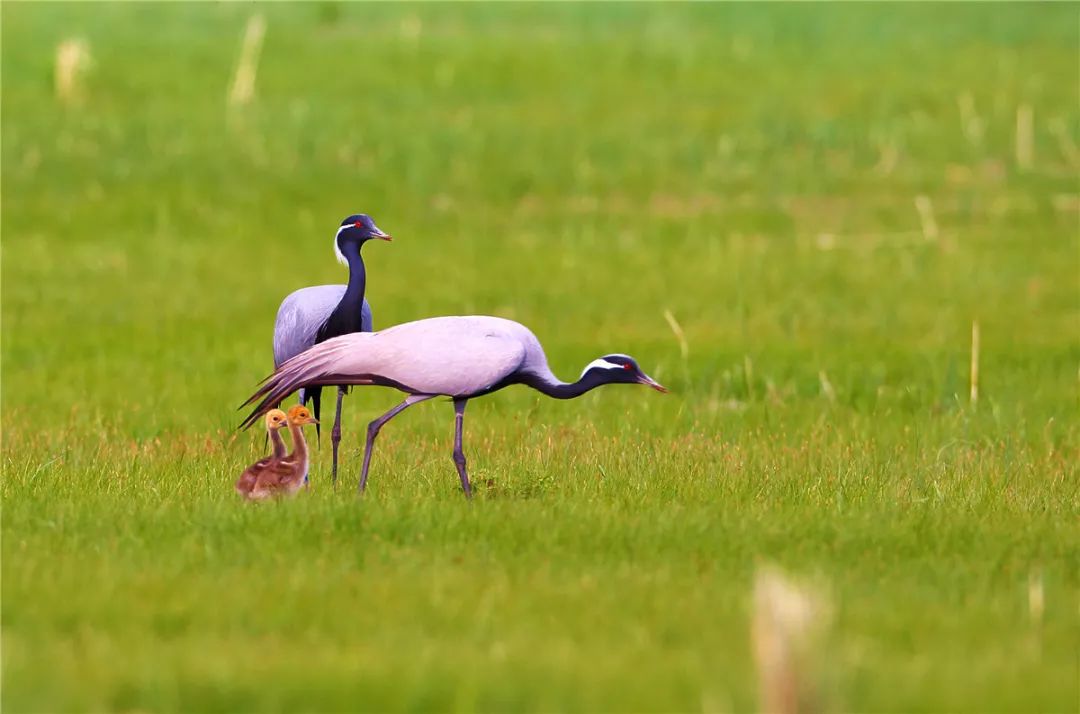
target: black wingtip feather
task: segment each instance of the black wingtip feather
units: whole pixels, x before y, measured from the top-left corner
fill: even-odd
[[[317,386],[315,387],[305,387],[305,400],[309,397],[312,403],[312,409],[313,415],[316,420],[315,426],[317,435],[317,443],[321,446],[321,425],[319,424],[321,409],[321,395],[322,387]]]

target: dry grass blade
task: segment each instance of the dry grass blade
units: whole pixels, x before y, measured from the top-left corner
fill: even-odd
[[[88,44],[82,39],[68,39],[57,45],[54,72],[54,85],[55,95],[60,102],[71,105],[82,97],[82,87],[79,78],[84,74],[90,63],[90,56]]]
[[[248,104],[254,98],[254,88],[263,39],[266,27],[265,19],[260,13],[250,17],[246,26],[240,54],[229,93],[229,104],[234,107]]]
[[[1035,569],[1030,572],[1028,582],[1028,600],[1029,614],[1033,625],[1038,626],[1042,624],[1045,607],[1045,599],[1043,577],[1041,569]]]
[[[970,374],[970,401],[973,406],[977,403],[979,395],[979,375],[980,331],[979,322],[976,320],[972,322],[971,339]]]
[[[939,231],[935,216],[931,199],[925,195],[920,195],[915,198],[915,206],[920,218],[923,236],[928,241],[936,241],[939,236]]]
[[[664,313],[664,317],[676,338],[679,344],[681,354],[684,361],[688,358],[689,350],[687,341],[683,330],[673,314],[669,309],[665,309]]]
[[[805,586],[795,583],[781,569],[768,565],[757,572],[754,584],[751,642],[758,674],[759,709],[768,714],[792,714],[796,712],[818,710],[817,693],[810,669],[816,643],[826,626],[828,614],[823,598]]]
[[[961,127],[968,142],[974,146],[981,145],[984,134],[984,123],[977,113],[973,95],[969,92],[965,92],[958,97],[957,102],[960,114]]]
[[[835,403],[836,399],[836,395],[835,390],[825,371],[823,370],[819,370],[819,381],[822,394],[831,402]]]
[[[876,174],[880,176],[888,176],[892,174],[896,167],[900,157],[900,151],[894,139],[888,139],[878,143],[879,158],[873,169]]]
[[[1033,109],[1030,104],[1022,104],[1017,108],[1015,145],[1016,161],[1019,168],[1026,170],[1032,167],[1034,158],[1033,115]]]
[[[1066,121],[1060,118],[1060,117],[1049,123],[1049,129],[1058,142],[1061,153],[1071,166],[1075,168],[1080,166],[1080,150],[1070,134]]]

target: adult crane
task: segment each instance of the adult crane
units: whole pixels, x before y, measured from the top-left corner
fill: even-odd
[[[541,345],[529,328],[511,320],[487,316],[458,316],[431,318],[405,323],[377,332],[352,334],[325,341],[282,364],[242,406],[258,403],[241,427],[248,427],[279,402],[297,389],[331,385],[372,385],[393,387],[408,394],[405,400],[369,424],[359,487],[361,492],[365,489],[374,440],[384,424],[409,406],[441,395],[453,399],[455,414],[455,442],[453,458],[466,496],[472,496],[462,446],[463,414],[467,401],[514,384],[523,384],[554,398],[570,400],[604,384],[625,383],[646,385],[665,393],[666,389],[642,371],[633,358],[623,354],[608,354],[589,363],[575,383],[560,382],[551,371]]]
[[[338,260],[349,267],[348,285],[325,285],[302,288],[288,295],[279,306],[274,326],[273,347],[275,369],[281,367],[286,361],[313,346],[329,339],[357,332],[370,332],[373,328],[371,308],[364,296],[366,287],[366,270],[361,254],[361,246],[370,239],[391,240],[391,236],[377,227],[371,217],[365,214],[354,214],[343,220],[334,237],[334,250]],[[335,418],[331,433],[333,455],[332,482],[336,485],[342,400],[347,388],[343,383],[338,388]],[[305,406],[310,398],[315,419],[319,419],[321,403],[321,384],[301,391],[300,400]]]

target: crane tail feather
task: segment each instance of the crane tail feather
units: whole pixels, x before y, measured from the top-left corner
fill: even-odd
[[[392,382],[387,382],[371,375],[357,375],[326,374],[306,379],[301,382],[283,378],[277,378],[271,383],[259,389],[245,404],[258,403],[238,428],[244,431],[258,421],[266,412],[301,388],[332,386],[359,386],[378,385],[395,387],[411,393],[414,391]]]
[[[276,404],[280,403],[291,394],[302,388],[312,397],[314,416],[318,420],[321,407],[320,388],[326,386],[383,384],[400,388],[400,385],[371,374],[347,374],[336,371],[334,363],[348,345],[337,339],[321,343],[284,362],[268,377],[261,382],[256,390],[244,403],[241,408],[255,405],[252,412],[244,419],[239,428],[247,429]]]

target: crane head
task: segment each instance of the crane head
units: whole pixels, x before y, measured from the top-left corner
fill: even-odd
[[[353,214],[343,220],[335,236],[334,249],[339,261],[347,265],[346,253],[353,250],[358,253],[363,243],[372,239],[391,241],[393,237],[381,230],[368,214]]]
[[[626,383],[646,385],[658,391],[666,393],[667,389],[643,372],[633,358],[624,354],[609,354],[590,362],[582,372],[581,379],[585,379],[587,375],[601,383]]]
[[[265,416],[265,423],[268,430],[275,431],[288,425],[288,419],[286,413],[279,409],[271,409]]]
[[[313,417],[308,409],[301,405],[291,407],[288,413],[288,419],[290,424],[296,426],[302,426],[306,424],[318,424],[318,421]]]

